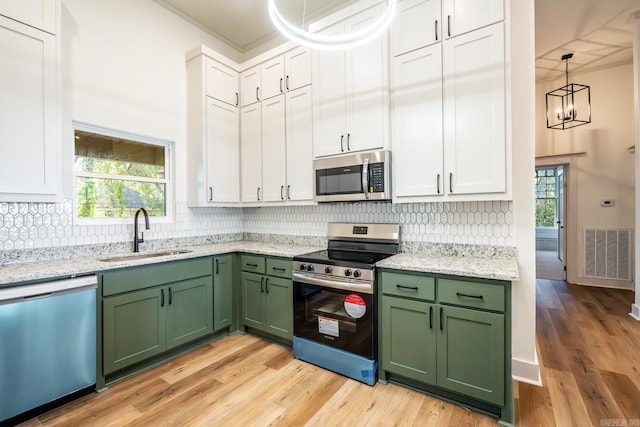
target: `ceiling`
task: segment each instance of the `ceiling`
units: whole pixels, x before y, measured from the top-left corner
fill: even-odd
[[[535,0],[536,36],[536,80],[556,79],[564,74],[565,64],[560,58],[566,53],[575,53],[569,64],[570,73],[632,62],[632,26],[631,11],[640,10],[640,0]],[[243,55],[279,38],[286,40],[276,32],[269,19],[266,0],[153,0],[216,37]],[[277,0],[277,7],[287,19],[298,23],[304,14],[307,23],[319,19],[357,0]],[[306,13],[302,10],[306,1]]]

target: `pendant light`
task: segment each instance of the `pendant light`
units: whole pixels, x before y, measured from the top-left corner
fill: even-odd
[[[304,20],[306,12],[306,0],[304,0],[304,5],[302,23],[302,27],[295,26],[284,18],[276,6],[276,0],[268,0],[268,7],[270,18],[276,28],[285,36],[296,43],[317,49],[333,50],[346,49],[367,43],[383,33],[389,26],[395,15],[397,7],[397,0],[387,0],[387,7],[380,17],[376,21],[362,29],[351,33],[331,35],[312,33],[304,29]]]
[[[568,73],[568,60],[573,57],[573,53],[562,55],[561,59],[565,61],[565,86],[551,91],[546,94],[546,106],[547,128],[563,130],[590,123],[591,119],[590,90],[590,86],[573,83],[569,84]]]

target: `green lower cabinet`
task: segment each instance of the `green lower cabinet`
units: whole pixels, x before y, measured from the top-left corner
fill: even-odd
[[[103,332],[102,336],[103,366],[103,375],[110,374],[212,333],[213,329],[213,286],[211,275],[103,298],[102,302],[103,312]]]
[[[242,290],[242,316],[244,325],[288,340],[293,338],[293,306],[292,279],[268,276],[254,273],[241,272]]]
[[[195,340],[213,332],[213,290],[210,276],[207,276],[185,281],[166,287],[167,297],[166,303],[167,349],[171,349]]]
[[[381,326],[382,332],[382,368],[386,371],[431,384],[436,384],[436,334],[434,314],[435,305],[428,303],[400,298],[383,296],[381,308],[382,314]]]
[[[232,325],[233,317],[233,255],[218,256],[213,258],[213,281],[214,321],[213,326],[215,332]]]
[[[253,273],[241,272],[242,294],[242,315],[244,325],[255,328],[263,331],[265,327],[264,288],[264,282],[265,276]]]
[[[287,339],[291,340],[293,336],[293,305],[292,280],[267,276],[265,286],[265,321],[266,327],[265,332]]]
[[[504,315],[500,314],[449,306],[440,306],[437,345],[437,385],[455,392],[502,406],[505,402],[504,391],[505,366]]]
[[[105,375],[139,362],[163,352],[166,347],[165,319],[166,311],[161,305],[161,289],[154,288],[103,299],[103,369]]]

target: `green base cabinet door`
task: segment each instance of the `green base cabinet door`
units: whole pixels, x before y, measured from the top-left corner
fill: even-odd
[[[504,315],[500,314],[449,306],[439,306],[437,348],[437,384],[443,388],[498,405],[504,406],[505,349],[504,334]]]
[[[166,297],[167,317],[167,350],[190,342],[213,332],[213,287],[211,276],[206,276],[180,282],[163,289],[162,291],[167,293]]]
[[[213,294],[214,311],[213,309],[214,321],[213,327],[215,331],[231,326],[233,317],[233,255],[219,256],[214,258]]]
[[[293,304],[292,283],[291,279],[285,279],[273,277],[267,277],[265,280],[265,301],[266,327],[265,331],[274,335],[291,340],[293,336]]]
[[[382,300],[382,317],[381,321],[382,337],[382,368],[386,371],[431,384],[436,384],[436,340],[435,305],[424,302],[384,296]]]
[[[154,288],[111,297],[103,299],[103,349],[104,353],[103,368],[105,375],[113,372],[161,353],[166,349],[166,323],[165,319],[166,311],[161,305],[162,294],[160,288]]]
[[[265,276],[259,274],[243,272],[241,275],[242,289],[242,315],[244,325],[258,329],[264,330],[265,326],[264,299],[264,284]]]

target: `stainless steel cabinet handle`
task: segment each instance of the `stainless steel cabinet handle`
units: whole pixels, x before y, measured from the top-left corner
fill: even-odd
[[[361,176],[362,189],[366,199],[369,199],[369,161],[368,159],[364,159],[362,167],[362,178]]]
[[[289,77],[287,74],[286,79],[286,84],[285,84],[287,92],[289,89]]]
[[[341,145],[341,152],[345,152],[344,151],[343,145],[344,135],[341,135],[340,143]]]
[[[449,15],[447,15],[447,29],[448,37],[451,37],[451,16]]]
[[[450,173],[449,178],[450,189],[450,193],[453,193],[452,181],[453,179],[453,173]]]
[[[283,78],[280,78],[280,91],[282,94],[283,90]]]
[[[440,174],[437,174],[437,194],[440,194]]]
[[[350,151],[350,133],[348,133],[347,136],[347,151]]]

